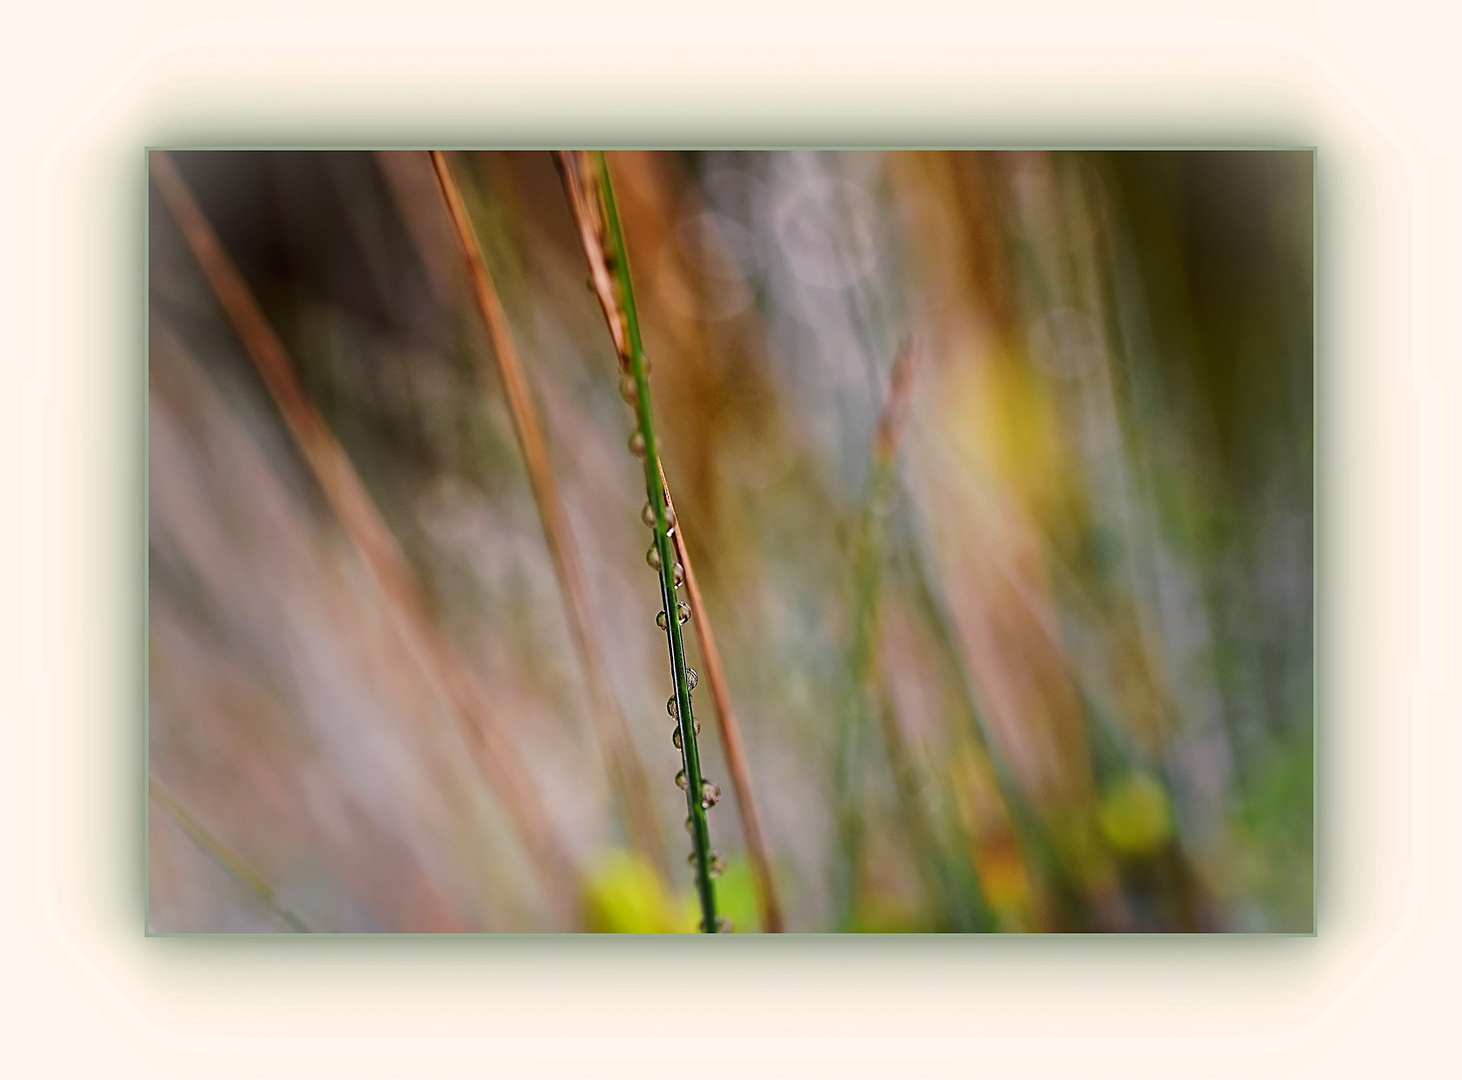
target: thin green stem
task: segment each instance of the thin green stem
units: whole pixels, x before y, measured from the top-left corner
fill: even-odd
[[[1027,871],[1038,870],[1044,878],[1065,881],[1066,873],[1062,868],[1053,839],[1048,835],[1040,813],[1025,796],[1004,751],[992,729],[959,644],[952,615],[943,596],[942,588],[934,579],[933,557],[917,513],[912,511],[901,518],[905,533],[904,544],[911,553],[910,563],[917,598],[947,666],[953,677],[967,720],[966,732],[992,768],[995,784]]]
[[[897,710],[886,682],[881,685],[876,711],[881,727],[904,828],[911,840],[919,874],[930,901],[942,903],[944,920],[957,932],[987,931],[991,923],[977,892],[962,893],[957,882],[955,870],[938,834],[921,790],[919,770],[897,714]],[[975,866],[976,886],[979,868]]]
[[[879,602],[885,546],[884,518],[897,487],[897,448],[910,398],[914,358],[913,346],[905,344],[895,361],[875,437],[853,552],[853,627],[847,662],[848,670],[837,775],[842,852],[833,886],[839,926],[850,929],[857,904],[856,878],[864,833],[858,801],[864,742],[874,719],[879,722],[900,808],[917,867],[932,904],[941,904],[950,922],[960,929],[972,929],[982,921],[982,911],[970,911],[960,901],[946,856],[936,837],[919,793],[913,758],[894,714],[878,664]]]
[[[670,517],[674,524],[672,539],[684,571],[684,585],[692,610],[692,623],[698,636],[702,664],[720,723],[727,765],[734,790],[756,888],[763,930],[772,933],[783,933],[784,924],[759,819],[738,720],[732,704],[715,636],[704,606],[686,539],[684,522],[677,516],[662,462],[660,472]]]
[[[691,685],[685,653],[675,572],[677,561],[671,534],[673,523],[669,515],[659,469],[659,448],[653,420],[648,375],[628,258],[607,160],[602,150],[592,156],[603,209],[605,258],[617,289],[617,297],[625,326],[625,343],[619,359],[634,383],[634,399],[647,500],[652,510],[663,616],[675,693],[674,699],[693,848],[692,858],[704,932],[719,932],[713,860],[703,796],[703,782],[691,700]]]
[[[255,871],[195,817],[157,779],[149,778],[149,791],[153,798],[196,845],[216,864],[241,885],[275,916],[297,933],[312,933],[311,929],[298,917],[277,901],[273,889],[262,876]]]
[[[857,890],[856,880],[863,839],[862,819],[858,806],[858,789],[863,758],[863,744],[870,721],[869,690],[873,676],[873,643],[877,622],[877,598],[880,576],[878,566],[878,523],[873,507],[882,476],[879,462],[875,459],[855,541],[854,560],[854,620],[847,662],[848,677],[844,700],[842,737],[838,749],[836,783],[838,793],[841,852],[835,868],[834,895],[837,926],[851,930]]]

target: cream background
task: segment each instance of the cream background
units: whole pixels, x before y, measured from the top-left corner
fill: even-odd
[[[0,543],[5,568],[0,651],[8,779],[0,788],[7,843],[0,864],[0,1074],[22,1077],[437,1077],[496,1073],[712,1076],[813,1068],[849,1076],[1435,1076],[1455,1068],[1458,799],[1451,777],[1458,719],[1456,342],[1448,321],[1459,247],[1455,32],[1423,2],[1318,6],[1285,1],[961,4],[958,19],[921,0],[886,5],[751,1],[695,18],[691,5],[420,3],[404,18],[383,3],[261,0],[240,4],[118,1],[15,6],[6,17],[3,169],[5,349],[0,350]],[[150,144],[730,144],[1294,144],[1319,146],[1318,565],[1319,934],[1315,938],[922,940],[145,939],[142,849],[145,572],[142,146]]]

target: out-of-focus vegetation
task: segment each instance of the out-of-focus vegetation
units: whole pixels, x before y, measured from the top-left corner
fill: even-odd
[[[659,448],[734,698],[787,929],[795,931],[1308,931],[1312,929],[1312,155],[1307,152],[714,152],[609,154],[648,355]],[[425,152],[181,152],[172,159],[286,349],[295,375],[407,561],[417,607],[463,658],[572,867],[567,880],[546,874],[505,789],[485,770],[443,668],[421,649],[300,446],[155,186],[150,207],[150,770],[150,918],[153,931],[693,931],[697,922],[671,727],[660,595],[645,565],[644,485],[611,343],[560,179],[547,152],[449,154],[531,385],[587,583],[589,615],[666,843],[668,869],[631,844],[486,332]],[[759,929],[755,892],[710,705],[697,699],[702,767],[729,792],[708,819],[726,866],[717,901],[739,931]],[[907,342],[905,401],[894,391],[894,363]]]

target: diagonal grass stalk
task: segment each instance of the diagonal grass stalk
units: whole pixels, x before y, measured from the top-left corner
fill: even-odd
[[[327,498],[340,524],[374,579],[406,642],[423,666],[437,675],[472,751],[487,788],[501,803],[538,873],[546,900],[566,920],[571,917],[566,898],[578,895],[579,870],[553,823],[510,737],[489,707],[486,693],[453,641],[424,611],[406,558],[344,450],[299,381],[288,354],[192,194],[170,153],[160,151],[150,154],[150,172],[188,246],[274,402],[301,455]]]
[[[278,919],[286,924],[294,933],[314,933],[306,923],[277,900],[273,889],[268,882],[186,809],[167,788],[154,778],[148,778],[149,794],[204,853],[257,899]]]
[[[996,791],[1026,872],[1036,878],[1029,883],[1034,891],[1047,879],[1060,878],[1062,874],[1054,844],[1043,828],[1040,815],[1023,793],[1003,752],[996,747],[995,737],[956,638],[953,620],[940,586],[934,579],[933,559],[916,513],[902,516],[905,549],[911,552],[910,563],[916,598],[954,684],[965,715],[964,730],[982,756],[990,763]]]
[[[676,515],[662,463],[658,463],[666,504],[675,527],[671,535],[684,572],[687,593],[719,724],[753,875],[762,927],[768,932],[782,932],[784,924],[759,817],[737,716],[733,707],[715,636],[701,597],[683,526]],[[623,357],[628,346],[627,322],[617,295],[614,279],[601,250],[599,216],[585,189],[587,181],[572,154],[554,156],[563,176],[591,269],[591,283],[603,309],[617,352]]]
[[[663,873],[668,869],[665,842],[649,793],[644,770],[631,740],[625,718],[611,687],[606,664],[596,636],[592,633],[587,581],[561,499],[545,437],[524,369],[481,247],[444,152],[433,150],[429,154],[458,243],[464,257],[472,292],[488,332],[547,543],[557,574],[572,636],[583,668],[599,739],[606,752],[615,793],[623,811],[630,841]]]
[[[833,896],[838,925],[850,928],[856,903],[857,868],[863,844],[862,818],[858,808],[857,789],[863,757],[863,744],[873,718],[873,684],[876,678],[875,646],[878,623],[878,594],[881,583],[882,528],[880,509],[892,487],[898,438],[912,388],[913,350],[906,342],[895,360],[884,405],[877,426],[853,549],[853,623],[847,657],[847,683],[842,715],[843,721],[835,771],[841,851],[835,862]]]
[[[763,928],[770,933],[783,933],[784,925],[750,781],[750,772],[715,637],[704,606],[685,537],[683,524],[675,512],[668,484],[664,484],[665,499],[671,518],[677,522],[673,535],[677,556],[684,568],[685,585],[692,612],[692,619],[701,647],[702,662],[715,704],[728,766],[746,841]],[[663,464],[660,469],[663,483]]]
[[[952,862],[943,847],[921,788],[922,777],[886,681],[880,687],[874,711],[879,721],[904,829],[909,838],[923,887],[932,904],[940,904],[947,926],[959,932],[988,931],[993,924],[980,901],[978,891],[961,890]],[[978,880],[978,866],[973,869]]]
[[[644,354],[627,253],[607,161],[602,151],[590,154],[564,153],[557,157],[584,246],[596,291],[620,361],[621,394],[635,411],[636,427],[630,442],[632,452],[642,460],[648,510],[647,521],[654,530],[654,546],[648,558],[658,573],[663,608],[657,621],[666,634],[674,691],[670,704],[677,723],[675,741],[681,752],[692,849],[691,857],[704,932],[713,933],[724,929],[716,910],[716,893],[713,878],[719,869],[719,859],[711,849],[706,810],[712,800],[706,799],[690,693],[694,683],[687,663],[681,625],[690,617],[691,607],[677,599],[682,570],[671,534],[675,527],[659,465],[659,448],[652,416],[648,363]]]
[[[847,660],[848,677],[836,771],[839,798],[838,817],[843,849],[835,869],[834,898],[840,926],[851,927],[857,901],[857,868],[863,843],[863,828],[857,789],[864,762],[864,743],[875,720],[880,728],[904,824],[919,874],[931,902],[939,904],[950,923],[958,929],[971,929],[985,919],[983,911],[970,912],[954,887],[952,874],[920,796],[912,756],[879,672],[877,650],[884,541],[884,518],[897,486],[897,451],[911,397],[916,352],[911,343],[905,342],[895,360],[876,431],[853,551],[853,626]]]

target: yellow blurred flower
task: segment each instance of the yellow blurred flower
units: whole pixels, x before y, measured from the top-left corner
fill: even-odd
[[[697,931],[698,910],[693,896],[676,897],[669,892],[652,866],[641,855],[615,849],[602,858],[589,875],[584,886],[583,903],[587,930],[598,933],[693,933]]]
[[[1170,808],[1163,788],[1155,779],[1144,773],[1134,773],[1104,794],[1099,813],[1099,822],[1103,835],[1116,851],[1128,854],[1151,854],[1161,847],[1173,833]]]

